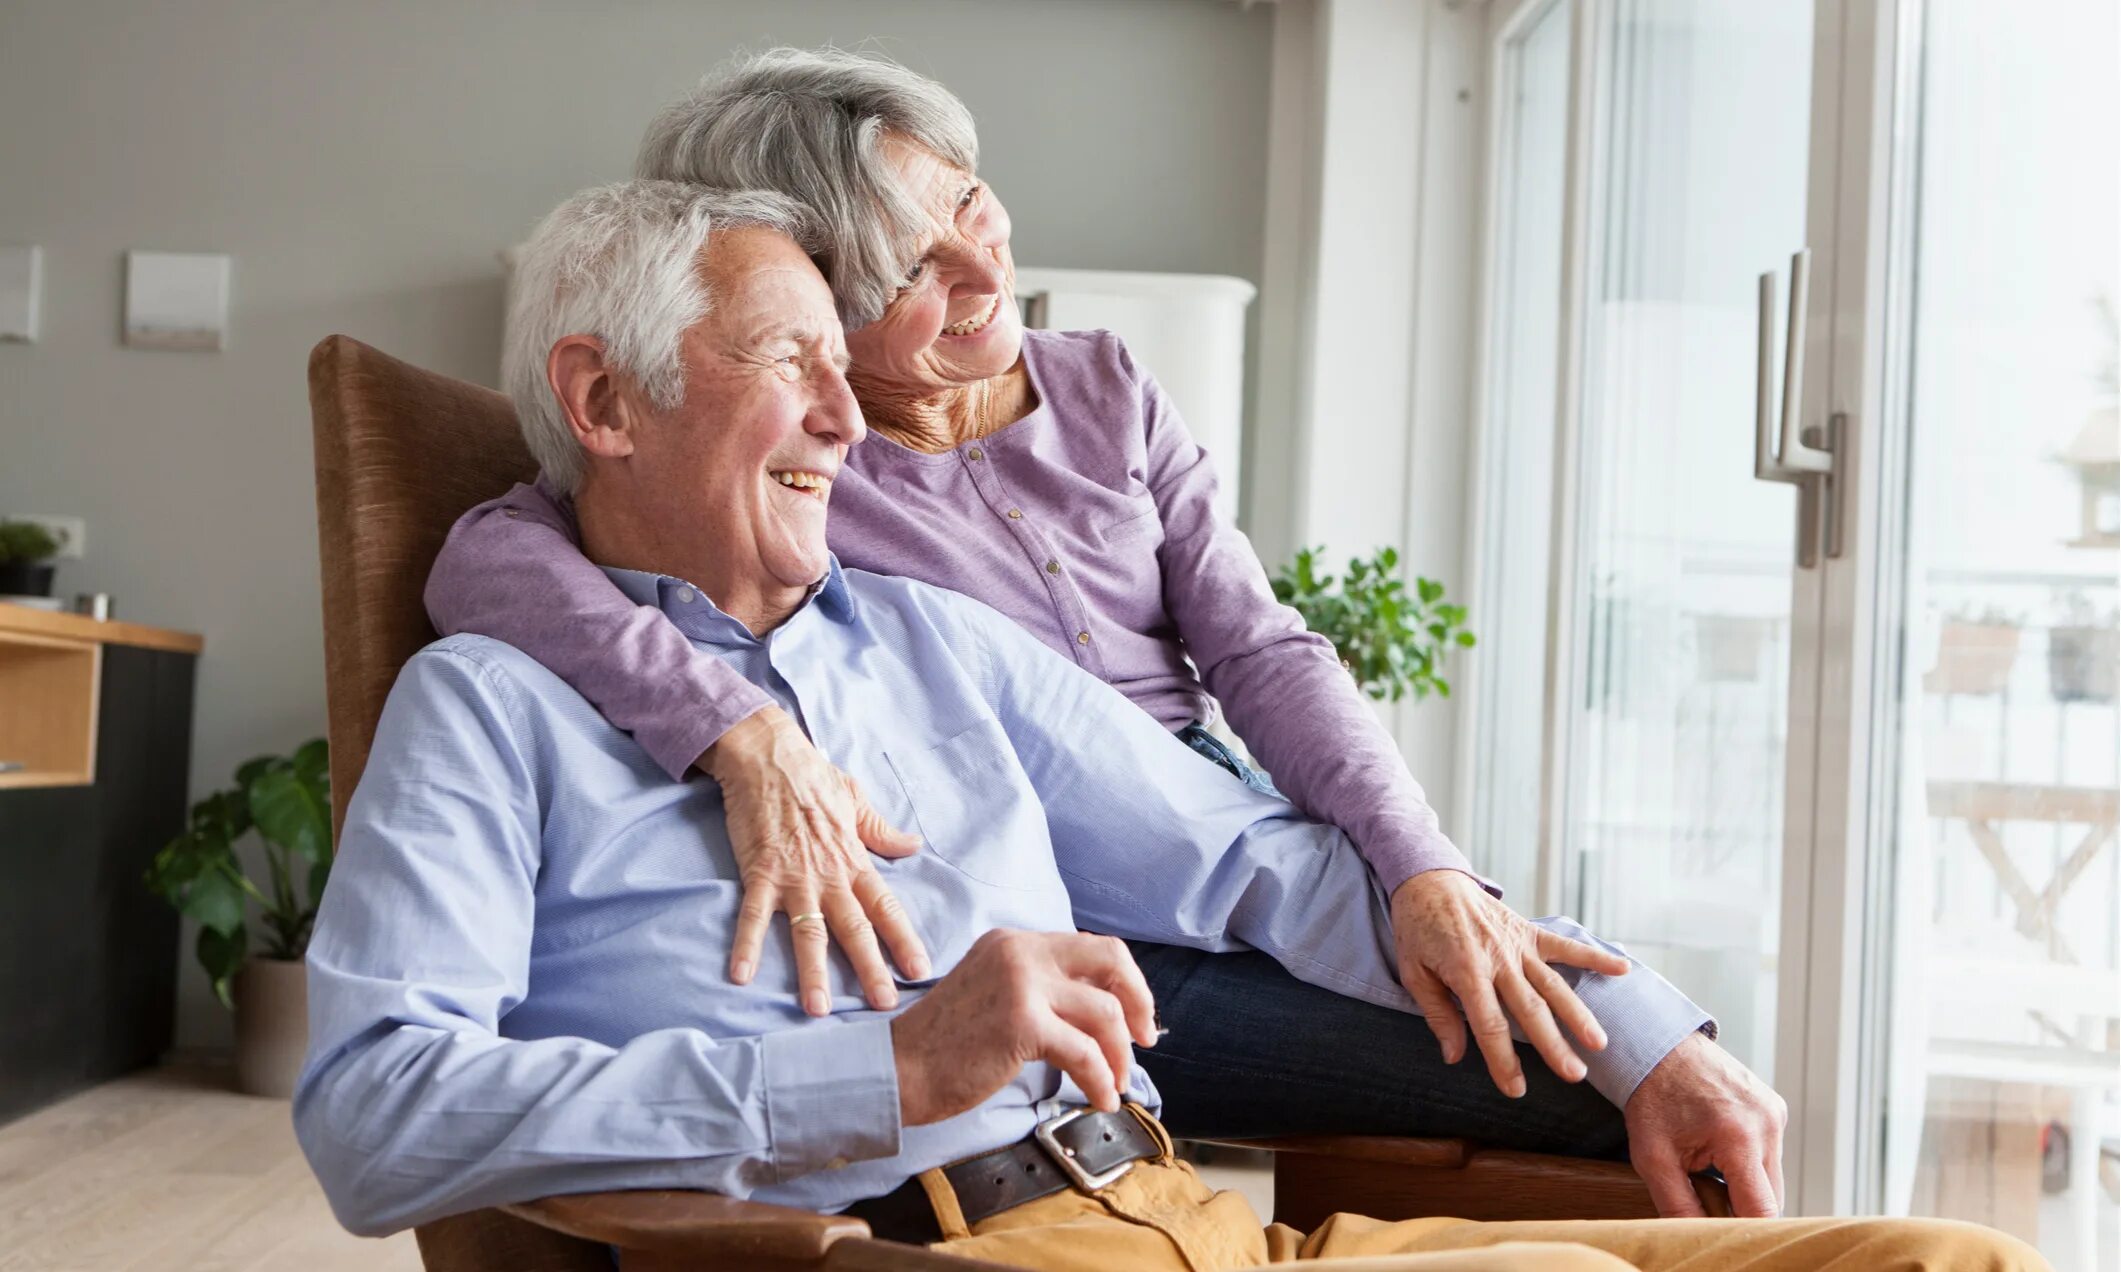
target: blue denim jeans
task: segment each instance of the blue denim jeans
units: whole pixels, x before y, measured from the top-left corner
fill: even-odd
[[[1281,794],[1267,775],[1253,768],[1225,743],[1202,724],[1194,723],[1186,726],[1177,733],[1178,738],[1197,753],[1233,774],[1254,790],[1279,798]]]
[[[1444,1063],[1440,1046],[1422,1017],[1358,1001],[1297,980],[1269,956],[1253,951],[1220,954],[1138,941],[1129,944],[1151,988],[1168,1033],[1155,1048],[1136,1053],[1164,1097],[1163,1122],[1177,1137],[1238,1138],[1298,1134],[1382,1134],[1471,1138],[1493,1147],[1594,1158],[1624,1158],[1627,1141],[1621,1113],[1588,1085],[1564,1083],[1529,1046],[1518,1046],[1528,1094],[1514,1101],[1497,1090],[1476,1050],[1455,1066]],[[1271,784],[1196,724],[1177,736],[1248,784],[1272,792]]]

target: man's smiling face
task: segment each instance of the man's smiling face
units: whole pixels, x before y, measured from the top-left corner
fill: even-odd
[[[827,570],[826,513],[832,487],[848,449],[866,434],[861,414],[844,377],[847,355],[832,296],[819,271],[796,243],[774,230],[744,228],[713,233],[702,270],[710,300],[708,315],[686,332],[680,349],[687,391],[678,408],[653,414],[637,437],[632,463],[641,480],[663,487],[656,504],[675,509],[690,504],[679,522],[711,536],[705,550],[732,576],[752,575],[756,586],[771,589],[808,587]]]

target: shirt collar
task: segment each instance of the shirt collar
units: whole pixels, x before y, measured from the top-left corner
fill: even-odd
[[[720,609],[703,590],[684,580],[667,575],[614,567],[601,567],[623,594],[639,605],[657,608],[690,638],[718,645],[754,644],[758,642],[746,626]],[[796,615],[815,603],[824,616],[843,625],[852,625],[858,617],[856,603],[836,555],[828,554],[827,574],[811,587]]]

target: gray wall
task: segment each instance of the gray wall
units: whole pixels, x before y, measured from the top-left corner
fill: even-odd
[[[36,346],[0,345],[0,510],[87,517],[89,557],[62,565],[60,589],[111,591],[123,617],[205,633],[193,789],[212,787],[241,759],[322,733],[324,709],[305,355],[318,338],[342,331],[432,369],[491,384],[498,359],[500,284],[495,255],[567,191],[626,174],[640,129],[654,109],[738,46],[867,42],[952,86],[980,119],[987,174],[1014,214],[1018,259],[1039,265],[1216,272],[1257,279],[1262,247],[1270,12],[1221,0],[835,0],[767,5],[742,0],[301,2],[12,0],[0,7],[0,242],[40,243],[45,250],[44,323]],[[230,344],[223,354],[150,353],[118,344],[126,248],[221,251],[234,255]],[[185,953],[179,1042],[211,1045],[227,1029]]]

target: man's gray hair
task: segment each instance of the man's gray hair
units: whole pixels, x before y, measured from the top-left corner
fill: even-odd
[[[563,336],[586,333],[603,342],[607,360],[663,410],[682,404],[685,388],[680,346],[683,334],[707,314],[711,299],[701,272],[702,252],[713,231],[750,227],[780,231],[811,252],[819,242],[814,214],[792,198],[766,191],[709,189],[675,182],[637,180],[588,189],[571,196],[550,214],[517,250],[501,382],[516,406],[523,437],[549,481],[572,494],[585,471],[585,458],[546,375],[550,351]]]
[[[884,149],[886,134],[897,134],[970,173],[977,167],[978,145],[972,117],[962,102],[939,83],[880,56],[839,51],[778,48],[736,59],[658,115],[645,134],[636,165],[637,176],[729,188],[774,190],[799,199],[819,214],[825,239],[818,259],[849,331],[878,318],[914,261],[914,248],[930,217],[905,191]]]

